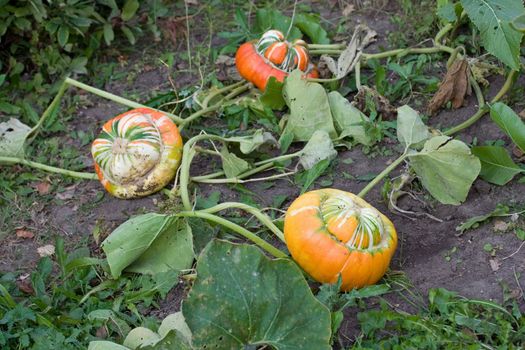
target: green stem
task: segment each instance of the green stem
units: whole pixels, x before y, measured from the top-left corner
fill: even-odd
[[[333,49],[345,49],[347,45],[343,44],[308,44],[308,47],[309,51],[312,50]]]
[[[199,179],[191,178],[192,181],[196,182],[212,184],[226,184],[224,183],[241,184],[251,182],[265,181],[269,181],[278,179],[289,176],[296,172],[286,172],[288,173],[275,174],[275,175],[259,178],[248,179],[244,180],[239,177],[218,179],[214,178],[204,179]]]
[[[454,25],[452,23],[448,23],[438,32],[434,38],[434,43],[439,44],[442,38],[450,31],[454,28]]]
[[[246,91],[251,87],[251,83],[245,83],[245,84],[238,87],[233,90],[227,95],[224,98],[224,100],[229,100],[232,98],[237,96]]]
[[[47,108],[43,113],[37,124],[32,128],[28,135],[28,141],[26,141],[26,145],[30,143],[35,139],[38,134],[40,129],[44,123],[47,118],[55,111],[55,109],[59,107],[61,100],[66,91],[68,87],[65,80],[61,85],[57,93],[52,101]]]
[[[174,214],[179,217],[195,217],[205,219],[209,221],[214,222],[232,230],[247,239],[251,241],[272,255],[277,258],[287,258],[288,256],[282,251],[266,242],[266,241],[254,234],[248,230],[236,224],[218,216],[208,213],[200,211],[185,211]]]
[[[449,129],[442,134],[450,136],[471,126],[480,119],[488,112],[489,108],[483,103],[475,114],[465,121],[456,126]],[[508,75],[504,84],[494,98],[489,102],[492,104],[500,100],[510,89],[513,83],[514,78],[517,73],[517,71],[512,70]],[[482,91],[476,91],[476,95]],[[474,87],[475,91],[476,89],[475,85]],[[479,95],[478,100],[479,102]]]
[[[376,59],[380,59],[398,55],[413,54],[424,54],[440,52],[440,51],[453,52],[454,49],[443,45],[437,45],[433,47],[421,48],[413,48],[397,49],[371,54],[363,53],[361,57],[365,60]]]
[[[213,140],[222,141],[225,139],[219,136],[213,135],[201,134],[203,135],[198,135],[188,140],[184,145],[183,150],[183,154],[180,167],[180,194],[185,210],[191,210],[192,206],[189,195],[188,188],[190,180],[190,168],[191,162],[196,153],[195,149],[193,147],[196,143],[202,140]],[[173,186],[172,193],[176,190],[176,186]]]
[[[359,192],[358,197],[362,198],[376,185],[394,169],[400,164],[407,158],[407,155],[406,150],[400,157],[395,160],[388,166],[370,182]]]
[[[217,181],[208,181],[225,174],[223,171],[205,175],[193,177],[191,177],[191,181],[197,182],[212,183],[226,183],[230,182],[235,183],[235,180],[240,180],[262,171],[266,170],[274,166],[272,163],[268,163],[261,166],[252,169],[244,173],[240,174],[234,178],[228,179],[217,179]],[[215,156],[218,153],[213,152]],[[227,180],[233,180],[231,181],[225,181]]]
[[[180,123],[180,127],[181,129],[186,125],[196,119],[203,115],[217,110],[221,108],[221,103],[219,102],[213,105],[202,109],[192,114],[186,118]]]
[[[337,81],[343,78],[333,77],[335,78],[307,78],[306,80],[310,82],[323,82],[321,83]]]
[[[321,55],[325,54],[329,55],[336,54],[340,54],[345,50],[339,49],[316,49],[314,50],[309,50],[309,54],[312,55]]]
[[[355,77],[356,87],[358,91],[361,89],[361,75],[360,71],[361,65],[361,60],[357,61],[354,70],[355,68]]]
[[[245,83],[242,80],[236,83],[222,88],[215,91],[211,93],[203,100],[202,105],[203,108],[207,108],[210,101],[217,96],[218,96],[226,92],[236,88]]]
[[[77,87],[94,94],[107,99],[121,104],[131,108],[146,108],[158,111],[170,117],[175,123],[179,124],[184,122],[185,120],[173,114],[140,104],[138,103],[124,98],[105,91],[88,85],[80,82],[76,80],[70,78],[66,78],[65,82],[70,85]]]
[[[285,242],[284,233],[275,225],[270,217],[263,213],[258,209],[249,205],[243,203],[233,202],[225,202],[207,209],[201,210],[203,212],[211,213],[215,213],[223,210],[232,209],[240,209],[246,211],[254,216],[263,224],[275,234],[281,241]]]
[[[56,173],[82,179],[97,180],[98,178],[96,174],[92,173],[78,172],[60,168],[46,165],[41,163],[39,163],[24,159],[15,157],[6,157],[0,156],[0,163],[13,164],[21,164],[49,172]]]

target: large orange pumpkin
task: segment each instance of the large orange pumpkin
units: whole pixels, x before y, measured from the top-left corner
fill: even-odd
[[[391,221],[364,200],[351,193],[333,189],[320,189],[303,194],[294,201],[288,209],[285,217],[284,230],[286,244],[294,260],[316,281],[324,283],[336,283],[340,274],[342,278],[341,289],[346,291],[354,288],[358,288],[376,283],[386,272],[397,245],[397,236],[396,231]]]
[[[306,42],[302,40],[297,40],[292,43],[285,40],[284,36],[280,31],[274,30],[268,30],[258,42],[253,41],[245,43],[238,48],[235,59],[237,68],[241,76],[254,84],[261,90],[265,90],[266,84],[270,77],[275,77],[278,81],[283,82],[286,76],[295,69],[299,69],[304,72],[306,77],[317,78],[319,73],[316,68],[310,61]]]

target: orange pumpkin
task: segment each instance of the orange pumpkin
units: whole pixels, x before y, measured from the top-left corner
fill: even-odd
[[[397,246],[397,236],[396,231],[391,221],[364,200],[351,193],[333,189],[321,189],[305,193],[297,198],[287,210],[284,225],[285,242],[294,260],[310,275],[318,282],[327,283],[336,283],[340,274],[342,278],[341,289],[345,291],[373,284],[380,280],[385,273]]]
[[[304,72],[306,77],[317,78],[319,73],[316,68],[310,61],[306,42],[302,40],[297,40],[292,43],[285,40],[284,36],[280,31],[274,30],[269,30],[256,42],[248,42],[241,45],[237,51],[235,59],[237,68],[241,76],[247,80],[253,83],[261,90],[265,90],[268,79],[273,75],[278,81],[283,82],[286,76],[295,69],[299,69]]]

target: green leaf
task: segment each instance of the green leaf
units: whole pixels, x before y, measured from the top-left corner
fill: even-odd
[[[472,153],[480,159],[481,165],[480,177],[488,182],[499,185],[504,185],[510,181],[515,175],[524,171],[517,165],[513,161],[507,152],[506,149],[500,146],[477,146],[472,148]]]
[[[264,93],[260,97],[260,101],[263,105],[267,106],[272,109],[278,110],[282,110],[286,103],[282,95],[283,83],[279,82],[274,76],[271,76],[268,81]]]
[[[133,33],[130,28],[127,27],[123,25],[121,28],[121,30],[124,34],[128,40],[131,45],[133,45],[136,43],[136,39]]]
[[[428,128],[423,122],[419,116],[418,112],[407,105],[397,108],[398,117],[397,122],[397,136],[400,143],[406,148],[428,139],[430,135]]]
[[[521,229],[522,228],[517,228],[515,232],[516,235],[518,239],[523,240],[521,241],[525,241],[525,230]]]
[[[450,3],[447,3],[447,4],[438,8],[437,13],[438,17],[448,23],[456,21],[457,19],[455,8],[454,4]]]
[[[520,66],[519,54],[520,50],[520,42],[524,34],[512,28],[511,23],[517,16],[522,15],[525,11],[522,1],[510,0],[461,0],[462,5],[469,17],[479,30],[483,46],[492,54],[497,57],[504,63],[514,70],[518,70]]]
[[[261,34],[266,31],[271,29],[275,29],[280,31],[284,34],[286,34],[291,22],[291,18],[282,14],[279,10],[266,8],[261,8],[256,11],[255,15],[254,28],[254,32]],[[293,40],[301,37],[301,31],[293,25],[287,39],[289,40]]]
[[[268,345],[275,349],[284,350],[301,349],[330,350],[331,323],[329,310],[314,298],[299,268],[289,259],[270,260],[255,246],[233,244],[225,241],[212,241],[203,252],[197,264],[197,279],[188,297],[183,304],[182,311],[193,334],[193,344],[195,348],[248,349]]]
[[[223,169],[227,178],[233,178],[242,173],[250,169],[251,168],[250,164],[246,161],[240,158],[234,154],[229,152],[226,146],[221,149],[220,154],[222,159],[222,163]]]
[[[123,343],[124,346],[131,349],[137,349],[143,346],[152,345],[158,342],[161,338],[158,334],[147,328],[143,327],[136,327],[129,332],[125,339]]]
[[[297,14],[295,17],[295,26],[299,28],[302,32],[308,36],[313,43],[318,44],[329,44],[330,40],[327,33],[321,26],[319,23],[319,19],[315,16],[310,14]]]
[[[364,145],[371,145],[372,141],[370,137],[367,134],[364,125],[364,123],[368,122],[368,118],[358,109],[355,107],[344,97],[338,91],[333,91],[328,94],[329,103],[335,126],[336,129],[339,134],[339,138],[352,137],[357,142]]]
[[[192,350],[192,348],[185,339],[183,335],[179,331],[175,330],[171,330],[163,339],[153,345],[149,345],[141,347],[137,350]]]
[[[308,142],[303,149],[299,159],[300,164],[302,165],[304,169],[308,170],[312,168],[321,161],[326,159],[331,160],[337,156],[337,152],[334,147],[332,141],[326,131],[320,130],[315,131],[311,138]]]
[[[435,198],[443,204],[447,204],[458,205],[465,200],[472,184],[480,172],[481,167],[480,160],[471,153],[469,147],[461,141],[455,140],[445,136],[435,136],[427,141],[420,152],[409,155],[411,165],[420,179],[423,185],[430,193]]]
[[[138,0],[127,0],[124,5],[122,9],[122,12],[121,17],[123,21],[127,21],[133,18],[140,5]]]
[[[296,181],[302,185],[301,194],[307,191],[317,178],[321,176],[326,170],[329,166],[331,161],[330,159],[324,159],[317,163],[312,168],[300,173],[296,177]]]
[[[302,72],[298,70],[294,70],[285,81],[283,91],[284,98],[290,110],[290,114],[284,132],[293,133],[295,141],[308,141],[316,130],[323,130],[327,132],[331,138],[336,138],[336,132],[334,127],[327,95],[325,90],[320,84],[309,82],[301,78]]]
[[[57,35],[58,42],[61,47],[63,47],[67,44],[69,37],[69,28],[63,25],[61,25],[58,30]]]
[[[277,140],[273,136],[270,132],[266,132],[262,129],[257,129],[251,136],[241,137],[237,137],[239,138],[233,137],[229,140],[238,140],[239,144],[240,151],[244,154],[248,154],[256,150],[261,146],[265,144],[270,144],[276,146],[278,146]]]
[[[91,341],[88,346],[88,350],[130,350],[130,349],[124,346],[108,341]]]
[[[107,45],[109,46],[113,40],[114,38],[114,32],[111,23],[105,23],[103,27],[103,33],[104,39]]]
[[[497,102],[491,106],[490,113],[492,119],[512,140],[524,153],[525,151],[525,124],[517,114],[509,107],[505,103]]]
[[[106,254],[111,273],[114,278],[118,278],[124,269],[128,268],[132,271],[143,273],[158,273],[170,270],[181,270],[190,268],[194,257],[191,230],[185,221],[172,216],[153,213],[148,213],[130,219],[118,227],[102,244],[102,248]]]
[[[167,336],[170,331],[175,330],[179,331],[184,338],[189,342],[191,341],[192,335],[191,331],[188,326],[181,311],[168,315],[162,322],[158,330],[158,334],[162,337]]]
[[[29,134],[32,129],[15,118],[11,118],[6,122],[0,123],[0,156],[15,157],[24,157],[24,147],[25,141]]]

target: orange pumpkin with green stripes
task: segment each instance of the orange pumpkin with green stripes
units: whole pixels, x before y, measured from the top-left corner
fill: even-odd
[[[168,116],[160,112],[145,107],[131,110],[116,117],[105,123],[99,136],[92,144],[92,153],[95,163],[95,169],[100,181],[108,192],[117,197],[126,199],[145,196],[160,190],[172,180],[180,163],[182,152],[182,140],[177,127]]]
[[[307,45],[303,40],[298,39],[291,43],[285,40],[284,36],[280,31],[274,30],[269,30],[256,42],[248,42],[241,45],[237,51],[235,59],[237,68],[241,76],[247,80],[253,83],[261,90],[265,90],[266,84],[270,77],[274,76],[278,81],[283,82],[285,77],[293,70],[298,69],[304,72],[306,77],[317,78],[319,73],[316,68],[310,61]]]
[[[303,194],[294,201],[288,209],[285,217],[284,230],[286,244],[294,260],[316,281],[324,283],[335,283],[340,275],[342,279],[341,289],[345,291],[373,284],[380,280],[387,270],[397,245],[397,234],[392,222],[385,216],[361,198],[351,193],[333,189],[320,189]]]

